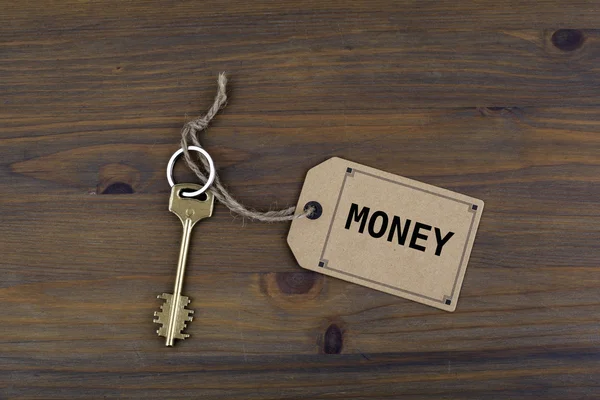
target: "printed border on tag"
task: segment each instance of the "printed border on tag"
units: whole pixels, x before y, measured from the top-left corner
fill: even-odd
[[[382,177],[350,167],[347,167],[333,213],[332,217],[318,263],[318,267],[334,271],[338,273],[355,279],[360,281],[385,287],[426,300],[448,306],[452,305],[458,281],[465,271],[467,266],[465,259],[467,255],[469,245],[473,242],[474,226],[479,206],[475,204],[440,194],[405,183]],[[453,287],[450,295],[446,295],[441,299],[437,299],[404,289],[387,284],[372,280],[331,267],[325,254],[327,250],[328,241],[332,230],[334,221],[337,217],[338,207],[344,191],[348,177],[352,178],[357,174],[361,174],[412,189],[459,203],[464,204],[466,211],[472,214],[471,222],[454,281]]]

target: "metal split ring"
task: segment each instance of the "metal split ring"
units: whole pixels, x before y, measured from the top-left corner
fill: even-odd
[[[192,192],[185,192],[181,193],[182,196],[187,197],[195,197],[203,193],[211,186],[214,181],[216,173],[213,161],[211,157],[207,151],[200,147],[196,146],[188,146],[188,150],[196,151],[202,154],[207,160],[210,166],[209,171],[209,176],[206,182],[203,187],[196,191]],[[180,148],[172,155],[168,163],[166,172],[168,183],[172,188],[175,184],[173,177],[173,171],[174,165],[178,157],[184,152],[183,148]]]

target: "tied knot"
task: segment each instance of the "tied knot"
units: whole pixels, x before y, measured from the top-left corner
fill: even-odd
[[[207,128],[208,124],[208,121],[204,120],[193,120],[186,123],[186,127],[191,131],[195,133],[203,130]]]
[[[227,98],[226,90],[227,80],[225,73],[220,73],[217,80],[218,85],[217,92],[212,105],[205,114],[193,120],[187,122],[182,129],[181,134],[182,136],[181,143],[184,153],[184,157],[186,164],[196,175],[202,184],[206,183],[208,178],[206,173],[209,169],[208,161],[203,157],[193,158],[188,151],[188,146],[192,145],[202,147],[199,138],[199,134],[208,128],[209,124],[219,111],[219,110],[226,106]],[[221,182],[217,173],[213,185],[210,189],[216,199],[227,207],[234,213],[243,217],[264,222],[274,222],[287,221],[303,217],[310,215],[314,211],[311,209],[306,210],[295,216],[295,206],[280,210],[260,211],[247,208],[235,199]]]

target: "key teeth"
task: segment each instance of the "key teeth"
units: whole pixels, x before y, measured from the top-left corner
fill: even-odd
[[[163,293],[157,296],[158,299],[162,299],[165,301],[160,306],[160,311],[154,311],[154,317],[153,322],[163,325],[155,332],[160,336],[166,337],[168,335],[169,323],[174,302],[179,302],[178,306],[172,311],[176,313],[174,323],[179,328],[174,334],[174,339],[185,339],[190,337],[191,334],[183,333],[183,331],[193,319],[194,310],[190,310],[185,307],[191,303],[191,300],[186,296],[181,295],[178,299],[174,294]]]

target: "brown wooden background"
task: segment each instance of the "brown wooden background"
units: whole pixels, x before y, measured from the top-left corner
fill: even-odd
[[[267,1],[13,1],[3,0],[0,17],[0,398],[209,398],[220,399],[545,398],[596,398],[600,396],[600,33],[600,9],[596,1]],[[177,147],[181,124],[210,105],[220,70],[231,75],[230,103],[203,138],[230,188],[243,203],[260,208],[295,205],[306,170],[334,155],[483,199],[486,207],[456,313],[449,313],[299,269],[286,245],[287,224],[242,223],[222,207],[195,231],[185,289],[198,316],[189,328],[192,338],[167,349],[156,335],[151,313],[159,307],[155,295],[172,289],[181,225],[166,209],[169,189],[163,173],[167,159]],[[181,168],[179,180],[191,177]]]

